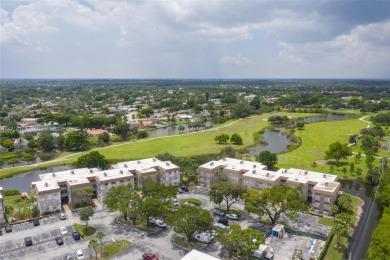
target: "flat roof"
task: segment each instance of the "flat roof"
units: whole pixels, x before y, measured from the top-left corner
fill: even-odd
[[[133,177],[133,173],[132,175],[130,172],[118,169],[110,169],[112,170],[98,171],[100,172],[96,173],[96,177],[101,181],[107,181],[119,178],[128,177]]]
[[[136,170],[139,172],[148,172],[148,170],[154,168],[152,169],[160,168],[164,170],[168,170],[179,169],[179,167],[171,162],[169,161],[162,161],[155,158],[149,158],[147,159],[137,160],[118,163],[112,166],[112,167],[116,169],[131,170]]]
[[[194,249],[192,250],[182,258],[180,259],[183,260],[221,260],[218,258],[214,257],[207,254]]]
[[[280,168],[276,173],[286,177],[290,180],[302,183],[305,183],[309,181],[316,182],[316,183],[321,182],[334,182],[339,178],[337,177],[339,176],[330,174],[311,171],[293,168],[286,169]]]
[[[333,192],[341,185],[339,182],[320,182],[314,186],[313,190],[320,190],[324,191]]]
[[[32,182],[32,186],[39,192],[52,191],[58,191],[60,188],[57,182],[52,180],[47,180],[49,181],[42,181]]]
[[[280,175],[276,174],[276,172],[264,170],[252,170],[242,175],[248,178],[260,179],[272,181],[272,182],[278,180],[276,179],[280,178]]]
[[[50,180],[61,181],[61,180],[66,181],[70,179],[79,179],[93,176],[100,171],[96,168],[90,168],[92,169],[86,168],[78,168],[80,169],[75,169],[63,171],[48,173],[44,174],[40,174],[39,177],[41,181],[46,181]]]
[[[199,166],[200,168],[211,169],[222,166],[227,169],[238,170],[249,170],[247,171],[254,169],[258,170],[262,169],[264,170],[268,168],[266,166],[262,164],[257,162],[247,161],[237,159],[229,158],[223,158],[223,159],[216,161],[211,161],[202,165]]]

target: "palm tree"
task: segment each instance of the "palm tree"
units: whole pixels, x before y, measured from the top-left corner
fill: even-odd
[[[103,243],[102,239],[106,236],[105,235],[102,231],[98,231],[96,234],[96,238],[98,238],[100,242],[101,247],[100,254],[101,256],[103,252]]]
[[[96,239],[91,239],[88,244],[88,247],[92,248],[95,253],[95,256],[96,260],[98,260],[97,255],[97,253],[96,248],[98,247],[98,243]]]

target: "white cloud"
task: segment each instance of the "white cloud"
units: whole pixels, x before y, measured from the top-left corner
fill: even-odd
[[[36,77],[45,76],[60,77],[74,74],[101,77],[103,72],[105,77],[188,77],[192,75],[210,77],[268,77],[330,76],[337,74],[368,76],[381,73],[388,77],[389,58],[390,34],[389,14],[384,20],[385,12],[360,21],[361,16],[350,12],[349,5],[364,11],[363,3],[331,1],[290,1],[286,2],[272,1],[167,1],[87,0],[83,1],[69,0],[27,0],[1,8],[0,47],[4,57],[1,61],[4,76],[16,74],[8,64],[18,62]],[[54,70],[59,64],[68,70]],[[368,23],[378,17],[382,19]],[[344,16],[342,10],[348,11]],[[40,55],[46,55],[43,60]]]
[[[232,65],[242,66],[246,65],[250,65],[254,63],[252,60],[244,56],[243,56],[240,52],[233,56],[224,56],[219,59],[219,63],[221,64]]]

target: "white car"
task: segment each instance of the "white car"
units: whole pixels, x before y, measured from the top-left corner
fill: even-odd
[[[162,220],[156,219],[154,223],[156,223],[154,224],[162,228],[167,228],[167,227],[166,223]]]
[[[151,223],[155,224],[156,219],[153,217],[149,217],[149,223]]]
[[[86,259],[82,251],[83,250],[77,250],[76,253],[77,260],[85,260]]]
[[[228,228],[226,226],[220,223],[214,223],[213,227],[215,228],[213,229],[217,229]]]
[[[227,218],[234,220],[237,220],[238,218],[239,217],[235,214],[227,214],[226,217]]]
[[[65,220],[66,218],[66,214],[62,213],[59,215],[59,217],[61,220]]]
[[[67,233],[67,231],[66,227],[60,227],[60,231],[61,235],[66,235]]]

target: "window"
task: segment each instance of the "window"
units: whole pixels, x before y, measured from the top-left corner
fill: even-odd
[[[123,183],[124,181],[125,180],[121,180],[120,183]]]
[[[105,183],[105,186],[108,186],[108,183]]]
[[[114,185],[117,183],[115,182],[110,183],[113,185]]]

